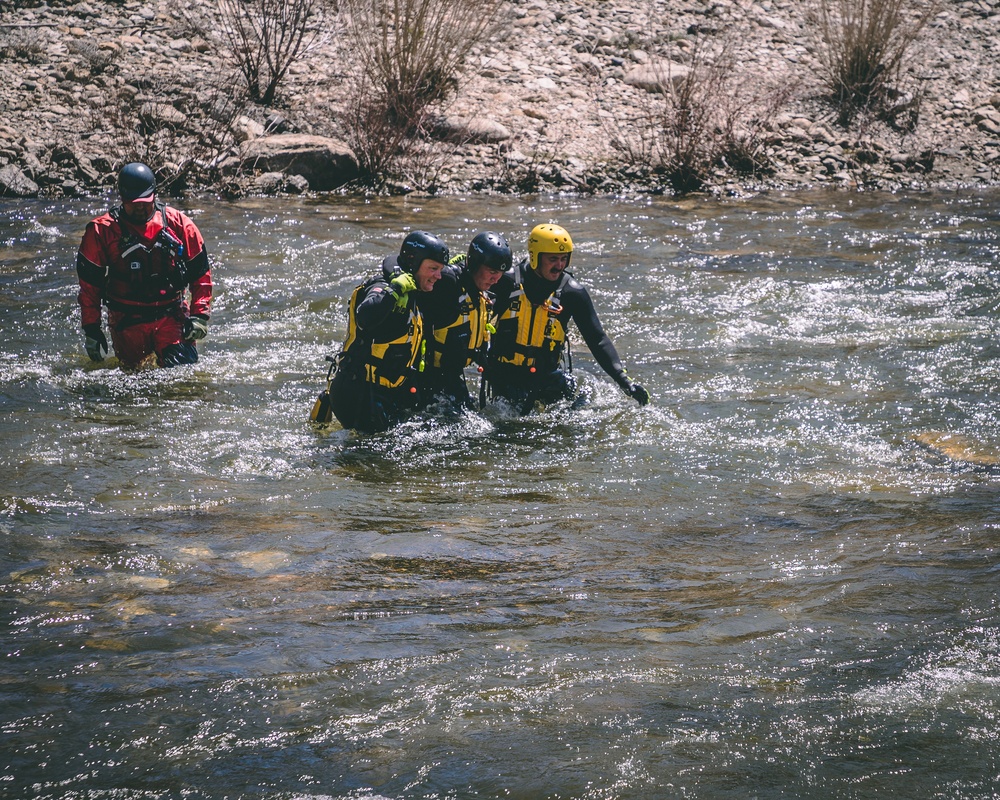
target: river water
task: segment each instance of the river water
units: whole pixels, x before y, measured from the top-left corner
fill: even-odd
[[[800,193],[726,202],[544,198],[346,199],[184,203],[207,239],[217,288],[210,333],[198,365],[130,374],[86,360],[76,307],[75,252],[85,224],[105,206],[97,200],[0,204],[0,509],[2,608],[0,635],[0,797],[13,798],[742,798],[996,798],[1000,776],[1000,615],[997,601],[1000,467],[997,193],[911,194]],[[310,427],[306,418],[326,372],[323,359],[344,337],[349,292],[414,227],[439,232],[457,252],[483,227],[505,232],[521,256],[529,227],[546,220],[567,226],[577,243],[572,269],[586,284],[633,377],[655,396],[645,409],[621,395],[579,343],[573,361],[589,402],[578,411],[558,406],[520,419],[497,407],[456,419],[427,416],[376,437]]]

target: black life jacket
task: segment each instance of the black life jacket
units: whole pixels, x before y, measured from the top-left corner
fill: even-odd
[[[156,212],[160,212],[163,226],[150,245],[127,230],[121,220],[122,207],[113,208],[110,213],[113,219],[118,223],[121,236],[119,243],[119,255],[108,266],[106,278],[102,287],[102,296],[109,307],[115,307],[115,301],[124,301],[128,304],[164,306],[178,303],[185,288],[192,278],[188,273],[183,243],[169,228],[165,204],[156,203]]]

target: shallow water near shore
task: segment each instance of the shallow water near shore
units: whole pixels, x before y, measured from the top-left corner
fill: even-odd
[[[0,203],[0,393],[2,584],[0,798],[746,798],[993,797],[1000,772],[1000,614],[997,599],[1000,466],[997,234],[1000,192],[902,195],[799,193],[728,202],[546,198],[327,199],[181,203],[206,235],[218,292],[199,364],[130,374],[86,360],[76,306],[75,253],[84,225],[104,207],[98,201]],[[542,220],[562,223],[577,242],[571,269],[587,286],[632,375],[650,389],[654,403],[640,410],[603,375],[578,339],[572,359],[588,402],[518,418],[498,408],[454,418],[430,414],[377,437],[309,426],[307,415],[346,326],[345,300],[412,227],[437,231],[459,252],[481,228],[501,230],[521,256],[529,227]]]

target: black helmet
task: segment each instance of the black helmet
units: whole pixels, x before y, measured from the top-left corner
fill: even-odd
[[[448,248],[440,238],[430,233],[423,231],[413,231],[403,241],[397,261],[398,265],[405,271],[412,274],[416,272],[422,262],[427,258],[444,265],[449,262],[450,256]]]
[[[128,202],[149,197],[155,193],[156,187],[156,178],[149,166],[140,162],[132,162],[125,165],[118,174],[118,188],[122,200]]]
[[[467,257],[467,266],[473,273],[480,267],[485,265],[492,270],[507,272],[512,268],[512,252],[507,241],[502,235],[492,232],[481,232],[475,236],[470,244]]]

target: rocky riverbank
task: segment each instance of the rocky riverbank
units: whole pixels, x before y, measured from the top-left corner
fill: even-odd
[[[906,78],[910,127],[882,122],[839,126],[834,109],[822,100],[815,29],[803,0],[576,0],[511,0],[503,21],[485,44],[471,50],[457,96],[439,115],[433,136],[390,189],[460,193],[488,191],[663,192],[672,188],[639,146],[643,113],[657,105],[656,81],[691,64],[702,37],[728,37],[732,87],[767,86],[782,97],[755,138],[769,169],[750,176],[721,166],[709,174],[708,190],[733,194],[771,187],[978,186],[1000,182],[1000,81],[995,71],[1000,55],[1000,0],[946,0],[915,46]],[[29,3],[0,3],[0,196],[80,196],[105,190],[122,158],[139,157],[164,163],[179,177],[175,188],[231,194],[324,191],[351,187],[358,168],[345,127],[350,57],[340,21],[332,10],[325,13],[323,40],[291,69],[272,108],[234,104],[232,69],[225,59],[216,4],[179,0],[144,0]]]

